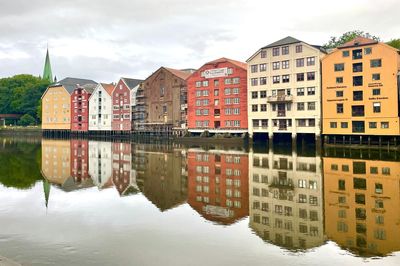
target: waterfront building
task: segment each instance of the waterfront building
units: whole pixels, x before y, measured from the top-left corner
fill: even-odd
[[[131,143],[113,142],[112,145],[112,180],[115,187],[121,196],[138,193],[139,191],[136,180],[136,171],[132,167]]]
[[[286,134],[296,138],[298,134],[311,134],[316,137],[320,137],[321,117],[321,75],[320,60],[325,55],[325,51],[319,46],[309,44],[291,37],[286,37],[261,48],[247,60],[248,66],[248,110],[249,118],[248,122],[249,134],[252,138],[255,135],[267,135],[270,139],[275,134]]]
[[[89,172],[89,159],[88,148],[89,150],[88,144],[89,144],[87,139],[70,139],[70,145],[71,153],[70,151],[71,160],[70,158],[71,168],[71,172],[70,174],[73,179],[75,183],[81,183],[86,180],[90,179]]]
[[[112,129],[111,125],[112,117],[112,92],[115,86],[112,84],[99,83],[94,90],[89,99],[89,131],[111,131]]]
[[[332,137],[345,135],[349,137],[354,136],[396,136],[400,134],[399,115],[400,63],[400,51],[384,43],[362,37],[358,37],[338,47],[322,59],[322,82],[323,92],[322,96],[323,110],[323,134]]]
[[[248,125],[247,120],[248,113],[247,104],[247,64],[241,62],[225,58],[221,58],[205,64],[196,71],[187,79],[188,95],[188,131],[194,133],[201,133],[205,131],[212,133],[228,133],[237,134],[246,133]]]
[[[207,220],[226,225],[232,224],[241,219],[248,216],[249,211],[248,170],[248,157],[247,153],[236,151],[230,151],[214,150],[206,151],[199,149],[189,149],[187,154],[188,180],[188,202],[191,207]]]
[[[89,128],[89,99],[95,88],[98,84],[87,84],[82,86],[78,84],[71,94],[71,132],[88,132]]]
[[[93,183],[100,189],[108,188],[113,186],[112,179],[112,172],[113,168],[112,163],[112,143],[108,141],[89,141],[89,174],[93,180]]]
[[[399,239],[400,231],[400,214],[399,210],[400,202],[400,165],[398,161],[387,161],[372,159],[359,159],[328,157],[323,157],[325,205],[325,229],[327,237],[337,243],[342,249],[349,250],[359,256],[368,257],[384,256],[400,250],[400,243]]]
[[[78,83],[82,86],[88,84],[96,84],[96,82],[92,80],[73,78],[68,77],[56,83],[51,84],[42,95],[42,130],[71,130],[71,95]]]
[[[321,158],[318,156],[307,157],[298,155],[294,150],[291,154],[278,154],[271,151],[268,153],[255,153],[250,150],[249,157],[249,188],[250,228],[263,240],[285,248],[291,250],[305,250],[323,245],[325,240],[324,236],[323,197],[323,186],[321,168]]]
[[[132,119],[131,114],[132,116],[131,103],[132,96],[131,93],[134,88],[136,93],[138,87],[142,81],[142,80],[126,78],[121,78],[116,85],[112,93],[112,104],[113,108],[112,115],[113,113],[111,125],[113,131],[123,131],[128,132],[132,130]]]
[[[179,70],[165,67],[161,67],[147,78],[143,83],[143,87],[137,95],[137,101],[139,102],[142,110],[144,106],[144,118],[141,122],[137,121],[137,128],[145,131],[160,132],[172,132],[173,129],[182,130],[186,128],[187,98],[186,80],[194,70]],[[141,104],[143,100],[145,104]]]

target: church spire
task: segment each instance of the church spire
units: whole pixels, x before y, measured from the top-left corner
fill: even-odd
[[[43,79],[50,81],[48,82],[53,82],[53,79],[51,67],[49,53],[48,48],[47,46],[47,50],[45,62],[43,73]]]

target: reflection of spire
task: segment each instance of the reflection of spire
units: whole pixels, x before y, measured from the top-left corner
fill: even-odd
[[[48,204],[50,192],[50,186],[51,188],[49,181],[45,179],[43,182],[43,187],[45,198],[45,203],[47,209],[48,205]]]
[[[48,80],[49,82],[53,82],[52,70],[51,67],[49,54],[48,47],[47,50],[45,62],[43,73],[43,78],[44,80]]]

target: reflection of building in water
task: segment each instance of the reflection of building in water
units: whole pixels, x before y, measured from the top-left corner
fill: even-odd
[[[50,140],[42,139],[42,176],[51,183],[60,186],[65,191],[71,191],[92,186],[93,184],[87,173],[87,159],[82,159],[80,156],[87,153],[87,141],[83,150],[82,149],[82,144],[71,145],[73,141],[65,140]],[[72,163],[76,160],[76,164]]]
[[[136,194],[139,190],[136,181],[136,171],[132,170],[131,151],[131,143],[119,143],[112,143],[112,158],[113,162],[112,167],[112,178],[114,185],[118,191],[121,196],[124,195]]]
[[[187,177],[183,173],[183,169],[185,158],[181,151],[173,151],[172,149],[162,152],[150,151],[143,146],[141,147],[138,145],[135,150],[134,157],[135,166],[138,171],[138,183],[140,188],[143,193],[159,210],[164,211],[173,208],[187,201]]]
[[[222,224],[231,224],[239,219],[247,216],[249,208],[248,203],[248,154],[232,151],[209,151],[190,149],[188,153],[188,203],[207,220],[213,221]]]
[[[88,140],[77,139],[73,139],[69,142],[71,142],[70,149],[71,147],[71,154],[70,152],[71,160],[70,159],[71,166],[71,175],[74,179],[75,182],[79,182],[79,183],[89,178],[88,165]]]
[[[249,169],[250,219],[250,227],[263,239],[277,245],[290,249],[306,249],[322,245],[324,241],[323,220],[321,161],[320,157],[300,157],[294,152],[290,155],[273,154],[271,150],[270,152],[265,154],[249,152],[249,157],[250,165]]]
[[[385,255],[391,252],[400,250],[400,214],[399,210],[400,202],[400,163],[396,162],[335,158],[324,158],[324,179],[326,235],[341,246],[363,256]]]
[[[96,141],[89,141],[89,174],[92,178],[95,185],[100,189],[107,188],[113,186],[112,179],[112,142]]]

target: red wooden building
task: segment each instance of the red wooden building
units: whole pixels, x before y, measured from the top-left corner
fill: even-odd
[[[89,167],[88,144],[88,140],[84,140],[70,139],[70,176],[74,179],[75,183],[80,183],[90,178],[88,169]]]
[[[134,172],[132,172],[132,166],[131,155],[132,157],[131,148],[131,143],[113,142],[112,145],[112,156],[113,160],[112,167],[113,167],[112,172],[112,177],[113,183],[115,187],[121,196],[124,195],[138,192],[139,191],[136,184],[136,176]]]
[[[248,171],[248,155],[243,153],[229,153],[216,151],[208,152],[197,150],[189,150],[188,155],[188,204],[206,219],[217,223],[226,225],[234,223],[236,221],[249,215],[249,194]]]
[[[221,58],[207,63],[197,70],[187,79],[188,95],[188,128],[190,132],[199,133],[207,130],[211,133],[242,133],[247,132],[248,123],[247,122],[247,64],[226,58]]]
[[[87,132],[89,123],[89,99],[95,88],[98,84],[87,84],[82,86],[78,85],[76,87],[72,92],[71,97],[71,131],[80,132]]]
[[[133,89],[137,89],[137,86],[143,81],[141,80],[126,78],[121,78],[116,85],[112,93],[113,112],[112,121],[112,131],[131,131],[132,127],[132,96],[131,94]]]

